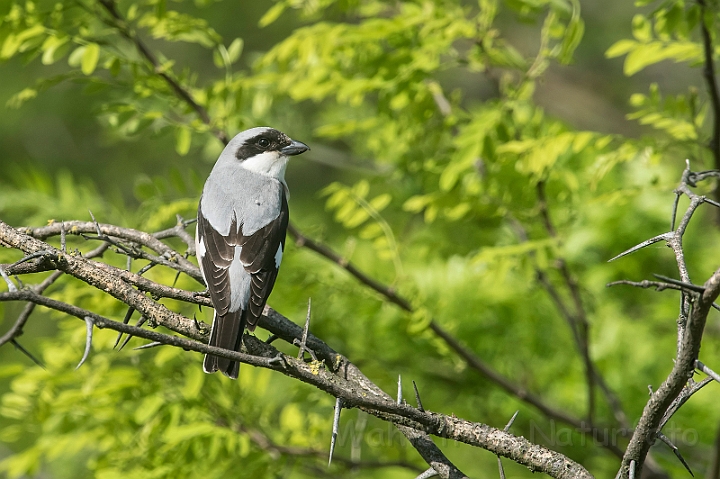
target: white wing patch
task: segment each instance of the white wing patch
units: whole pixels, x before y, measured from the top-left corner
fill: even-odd
[[[275,255],[275,265],[276,269],[279,269],[282,259],[283,253],[282,244],[280,244],[277,251]]]
[[[202,266],[202,261],[206,253],[206,247],[203,238],[200,237],[197,224],[196,225],[196,234],[195,236],[196,256],[201,273],[203,275],[203,279],[205,277]]]
[[[242,247],[238,246],[235,249],[235,254],[232,262],[229,268],[229,276],[231,296],[229,309],[232,313],[241,309],[246,310],[251,292],[251,275],[245,269],[240,258]]]

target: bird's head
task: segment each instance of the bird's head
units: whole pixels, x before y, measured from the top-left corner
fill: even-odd
[[[238,162],[241,167],[253,172],[273,177],[284,182],[284,172],[290,156],[298,155],[310,149],[306,144],[292,139],[285,134],[275,129],[268,127],[256,127],[237,134],[227,145],[221,157],[232,155],[233,161]]]

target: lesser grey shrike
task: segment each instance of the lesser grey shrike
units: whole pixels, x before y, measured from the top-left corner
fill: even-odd
[[[196,251],[199,265],[207,286],[215,312],[210,336],[209,345],[239,352],[245,327],[251,332],[255,329],[275,282],[282,258],[288,222],[288,191],[284,176],[289,157],[298,155],[310,149],[304,143],[293,140],[280,131],[267,127],[257,127],[238,133],[225,147],[213,168],[204,186],[198,209],[196,236]],[[203,366],[205,372],[211,373],[219,370],[232,379],[238,378],[239,362],[206,354]]]

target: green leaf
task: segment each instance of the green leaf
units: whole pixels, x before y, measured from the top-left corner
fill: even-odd
[[[68,42],[68,37],[49,36],[45,41],[42,46],[43,54],[41,60],[44,65],[49,65],[55,62],[54,56],[56,51],[62,46]]]
[[[189,151],[191,144],[191,133],[189,129],[182,127],[177,127],[175,133],[176,131],[176,137],[175,148],[177,153],[182,156],[186,155]]]
[[[633,17],[632,21],[633,35],[639,42],[649,42],[652,38],[652,26],[650,21],[643,15],[638,14]]]
[[[353,186],[352,190],[355,195],[360,198],[365,198],[369,192],[370,186],[368,180],[362,180]]]
[[[0,50],[0,58],[7,59],[13,56],[16,52],[21,43],[17,36],[18,35],[11,34],[6,37]]]
[[[258,23],[259,27],[263,28],[269,25],[277,20],[281,14],[285,11],[288,6],[286,2],[282,1],[272,6],[260,19]]]
[[[89,76],[95,71],[97,64],[99,59],[100,49],[99,45],[95,43],[91,43],[86,46],[82,56],[81,65],[81,69],[82,73]]]
[[[625,54],[629,52],[635,48],[638,44],[636,41],[627,39],[622,39],[613,44],[605,53],[606,58],[614,58]]]
[[[240,57],[242,53],[244,42],[242,38],[236,38],[230,45],[227,50],[228,56],[229,61],[231,64],[236,62]]]
[[[413,213],[417,213],[421,211],[432,201],[432,197],[429,195],[418,195],[412,197],[405,201],[403,205],[403,209]]]
[[[386,208],[390,204],[392,197],[388,192],[383,194],[379,195],[372,199],[369,203],[372,208],[379,212]]]

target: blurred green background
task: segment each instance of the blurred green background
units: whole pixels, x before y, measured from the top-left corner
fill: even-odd
[[[600,478],[614,475],[620,460],[606,448],[507,393],[472,369],[427,327],[433,318],[486,363],[554,407],[586,421],[589,407],[582,360],[567,324],[537,277],[542,272],[572,310],[572,294],[557,265],[562,258],[577,281],[590,328],[590,355],[634,425],[647,399],[647,384],[657,388],[673,366],[678,295],[604,285],[617,279],[648,280],[655,273],[678,277],[672,253],[661,243],[610,264],[605,261],[633,245],[668,230],[674,189],[689,157],[694,171],[715,167],[707,146],[713,120],[703,79],[698,5],[681,2],[449,1],[385,2],[342,0],[263,2],[118,2],[127,24],[114,24],[100,2],[72,2],[0,2],[0,103],[9,103],[0,116],[0,219],[14,226],[44,224],[49,220],[89,219],[152,231],[174,225],[176,213],[192,218],[203,182],[223,146],[147,65],[119,30],[127,25],[159,56],[161,64],[209,110],[214,126],[232,135],[251,126],[272,125],[313,148],[288,166],[291,219],[309,236],[326,242],[368,274],[393,287],[412,302],[414,314],[405,313],[315,253],[289,244],[270,305],[301,324],[309,296],[313,301],[312,330],[390,393],[400,373],[409,399],[416,380],[426,408],[502,428],[517,409],[521,410],[512,432],[571,456]],[[392,426],[353,410],[343,412],[337,462],[326,468],[334,398],[281,376],[243,366],[238,383],[202,374],[200,355],[177,350],[113,351],[114,333],[99,331],[89,362],[76,372],[72,370],[82,354],[85,328],[81,321],[37,309],[19,341],[47,364],[43,371],[8,344],[0,350],[0,477],[391,477],[412,478],[427,467]],[[710,384],[683,407],[666,429],[697,476],[709,477],[718,455],[718,384]],[[716,214],[706,205],[699,210],[684,241],[693,282],[701,284],[718,265]],[[50,295],[120,320],[126,311],[116,302],[69,279],[51,288]],[[495,456],[484,451],[438,439],[445,454],[471,477],[497,477]],[[627,443],[604,395],[596,390],[593,420],[621,450]],[[720,325],[712,312],[700,358],[711,367],[720,368]],[[688,474],[668,447],[658,443],[651,452],[666,478]],[[0,333],[12,325],[23,305],[0,302]],[[542,184],[557,238],[545,229],[537,187]],[[718,6],[712,2],[706,18],[717,50]],[[168,301],[170,308],[210,321],[209,313]],[[530,471],[505,461],[507,477],[531,477]],[[155,268],[148,277],[170,284],[175,274]],[[237,37],[243,40],[238,57],[222,63]],[[15,95],[25,89],[38,90],[20,106]],[[58,75],[68,76],[47,89],[37,83]],[[1,250],[0,263],[19,259],[17,252]],[[179,287],[201,289],[188,278],[180,278]],[[74,238],[71,246],[88,251],[93,246]],[[124,258],[110,254],[104,259],[124,267]],[[37,24],[43,33],[21,37]]]

